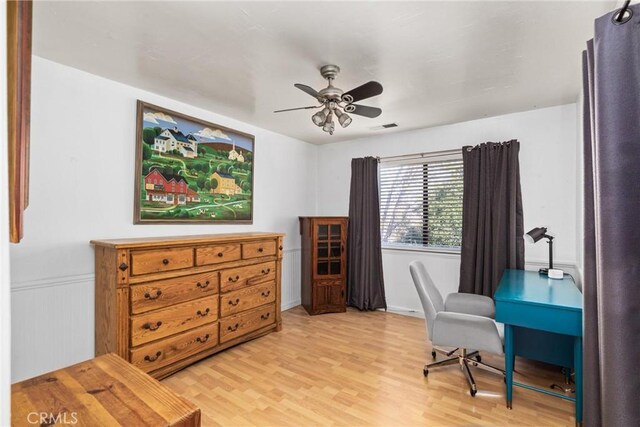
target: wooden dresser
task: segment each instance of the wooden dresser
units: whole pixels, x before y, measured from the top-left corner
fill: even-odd
[[[348,217],[299,217],[302,247],[301,282],[301,297],[303,307],[312,315],[325,313],[346,312],[346,246]]]
[[[243,233],[173,237],[107,240],[94,240],[96,268],[95,315],[95,355],[114,352],[156,378],[162,378],[196,361],[229,347],[281,329],[281,266],[284,234],[270,233]]]

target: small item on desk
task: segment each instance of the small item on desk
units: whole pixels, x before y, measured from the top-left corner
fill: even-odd
[[[564,275],[564,274],[563,270],[557,269],[550,269],[546,272],[548,273],[548,277],[552,279],[563,279]]]

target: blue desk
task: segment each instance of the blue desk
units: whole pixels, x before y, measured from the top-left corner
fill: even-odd
[[[538,391],[576,402],[576,423],[582,423],[582,295],[572,279],[566,276],[561,280],[550,279],[536,272],[508,269],[504,272],[494,297],[496,304],[496,321],[505,324],[505,361],[507,392],[507,406],[511,409],[513,385]],[[560,366],[574,370],[576,392],[575,399],[562,394],[520,383],[513,382],[513,363],[516,355]]]

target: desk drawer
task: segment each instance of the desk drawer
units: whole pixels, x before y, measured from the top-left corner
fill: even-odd
[[[221,271],[220,284],[221,292],[227,292],[239,289],[259,283],[276,280],[276,262],[272,261],[253,265],[229,269]]]
[[[256,307],[275,301],[276,294],[275,290],[276,286],[275,282],[256,285],[221,295],[220,302],[221,318]]]
[[[507,301],[496,301],[496,321],[501,323],[560,334],[575,336],[582,336],[582,311],[564,309],[557,307],[548,307],[540,305],[506,302]]]
[[[241,244],[228,244],[226,245],[222,245],[208,246],[196,248],[196,266],[206,265],[216,264],[239,260],[241,259]]]
[[[259,258],[259,257],[272,256],[276,254],[276,242],[272,240],[268,240],[268,241],[245,243],[242,246],[242,255],[244,259]]]
[[[193,301],[175,305],[172,307],[143,314],[131,316],[131,342],[132,346],[136,346],[160,339],[204,324],[216,321],[218,316],[218,295],[201,298]]]
[[[179,303],[210,295],[217,294],[219,286],[219,278],[217,272],[207,272],[209,273],[198,274],[151,282],[131,286],[130,294],[131,306],[131,313],[136,314],[162,308]]]
[[[138,275],[168,271],[176,270],[193,267],[194,263],[193,248],[176,248],[172,249],[162,249],[142,251],[135,251],[131,253],[131,275]]]
[[[218,330],[219,324],[215,322],[188,331],[169,338],[164,339],[130,350],[130,362],[147,373],[178,361],[207,349],[214,347],[218,344]]]
[[[275,323],[275,304],[270,304],[265,306],[233,316],[221,319],[220,324],[220,342],[223,343],[269,325]]]

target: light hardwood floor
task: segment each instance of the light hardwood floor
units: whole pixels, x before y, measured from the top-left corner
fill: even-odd
[[[204,426],[366,426],[514,425],[531,426],[574,425],[574,403],[540,393],[514,387],[513,411],[505,408],[504,383],[500,377],[476,368],[473,372],[478,386],[476,397],[470,397],[465,378],[457,365],[431,369],[428,378],[423,378],[422,369],[425,362],[431,361],[430,346],[427,342],[423,319],[384,312],[361,312],[351,309],[346,313],[309,316],[300,306],[283,313],[283,330],[227,350],[189,367],[164,380],[165,384],[200,407]],[[516,379],[541,386],[562,381],[562,375],[550,366],[517,359]],[[483,354],[483,361],[501,367],[504,361],[500,357]]]

